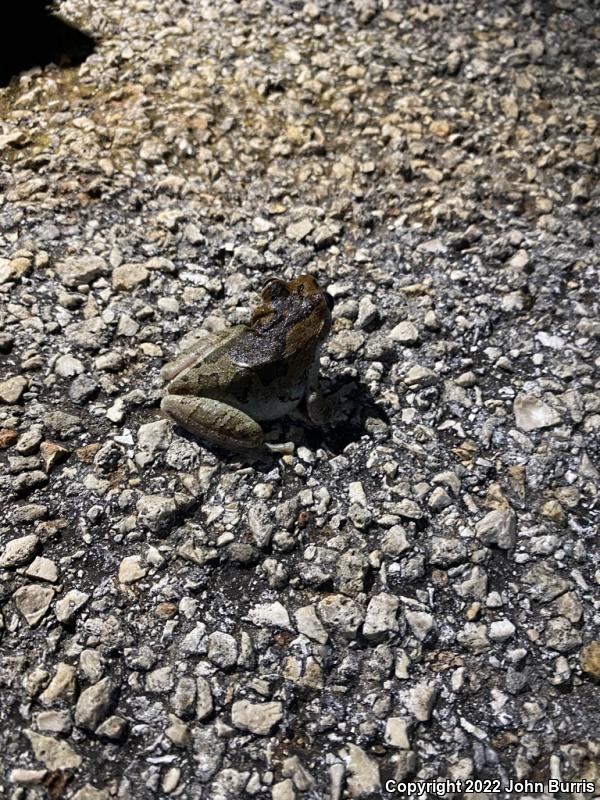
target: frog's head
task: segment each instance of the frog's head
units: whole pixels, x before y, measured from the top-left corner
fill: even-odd
[[[260,331],[279,331],[285,338],[286,350],[294,349],[311,344],[316,345],[326,337],[331,327],[331,311],[333,307],[333,299],[317,282],[313,276],[304,274],[288,282],[277,278],[271,278],[264,284],[261,294],[262,302],[253,315],[251,325]]]

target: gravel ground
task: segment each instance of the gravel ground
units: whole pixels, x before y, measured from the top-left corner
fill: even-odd
[[[388,0],[285,2],[206,0],[64,0],[60,13],[96,40],[95,52],[79,67],[33,69],[0,91],[0,365],[1,795],[12,798],[271,798],[275,800],[391,797],[385,781],[490,779],[476,792],[446,790],[445,797],[492,798],[530,796],[509,783],[525,779],[546,785],[535,797],[592,798],[600,788],[600,623],[598,531],[600,321],[598,311],[600,12],[593,0],[416,3]],[[320,359],[324,391],[342,390],[334,425],[321,432],[292,417],[266,427],[273,441],[296,441],[296,453],[262,463],[208,448],[160,416],[161,366],[178,352],[182,338],[248,320],[266,275],[289,277],[309,271],[335,296],[334,325]]]

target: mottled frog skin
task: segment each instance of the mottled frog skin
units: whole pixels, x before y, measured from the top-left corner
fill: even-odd
[[[288,281],[273,278],[263,286],[261,303],[254,313],[249,325],[239,325],[205,338],[164,367],[161,374],[169,383],[160,407],[170,418],[192,433],[208,441],[233,450],[267,450],[277,452],[293,452],[293,443],[275,445],[266,443],[259,422],[278,419],[294,410],[304,398],[309,419],[316,424],[323,424],[326,405],[318,389],[319,350],[330,330],[333,301],[310,274]]]

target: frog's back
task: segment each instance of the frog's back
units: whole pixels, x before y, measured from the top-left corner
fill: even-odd
[[[304,394],[309,364],[296,353],[286,356],[282,341],[250,331],[248,335],[240,338],[232,349],[231,358],[239,369],[234,380],[230,383],[227,402],[239,408],[258,421],[277,419],[293,411],[300,403]]]

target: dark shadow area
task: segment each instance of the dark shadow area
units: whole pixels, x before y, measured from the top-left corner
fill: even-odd
[[[48,0],[8,0],[0,5],[0,87],[7,85],[13,77],[36,66],[43,66],[52,63],[62,66],[76,65],[81,63],[93,52],[95,44],[94,39],[52,13],[56,6]]]
[[[366,384],[355,379],[347,380],[342,378],[336,381],[322,381],[322,387],[325,397],[340,394],[343,398],[332,424],[324,429],[316,428],[307,424],[304,428],[304,439],[296,444],[304,444],[312,448],[322,447],[333,455],[338,455],[350,444],[358,441],[367,433],[373,434],[373,429],[369,430],[369,422],[377,420],[387,426],[389,425],[389,418],[384,409],[376,403]]]

